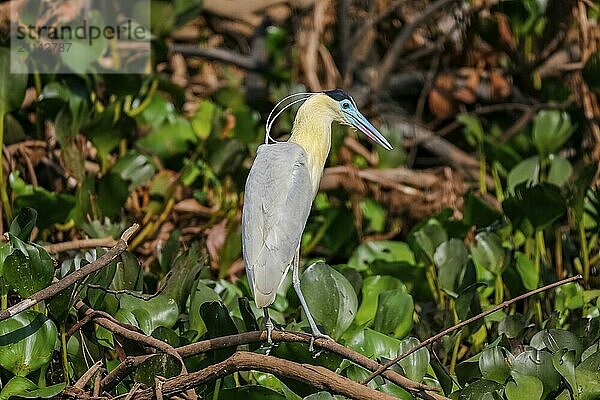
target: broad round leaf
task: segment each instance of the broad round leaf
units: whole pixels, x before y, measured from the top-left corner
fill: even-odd
[[[411,354],[399,361],[399,364],[402,368],[406,377],[417,382],[421,382],[426,374],[429,366],[430,356],[426,347],[424,347]],[[416,337],[408,337],[400,342],[398,354],[402,354],[412,349],[421,343]]]
[[[533,156],[522,161],[511,169],[507,177],[507,188],[509,192],[514,193],[515,188],[522,183],[526,183],[528,187],[538,183],[540,168],[540,160],[539,156]]]
[[[191,328],[197,331],[197,335],[198,337],[206,333],[207,329],[205,324],[200,315],[200,308],[205,302],[219,301],[220,299],[219,295],[212,289],[199,280],[194,291],[190,294],[189,320]]]
[[[379,295],[377,309],[373,325],[374,329],[385,334],[400,339],[404,338],[411,331],[413,324],[414,303],[411,295],[400,289],[386,290]]]
[[[540,400],[543,392],[543,385],[541,381],[534,376],[525,375],[517,372],[513,372],[512,375],[514,382],[512,381],[507,384],[505,390],[505,394],[508,400]]]
[[[322,263],[314,263],[302,274],[301,281],[301,288],[309,308],[316,322],[325,328],[325,333],[329,335],[334,339],[338,339],[351,324],[356,314],[358,302],[356,294],[350,282],[340,273],[326,264]]]
[[[536,333],[532,338],[529,345],[538,350],[548,349],[551,353],[556,353],[563,349],[575,351],[575,358],[577,362],[580,359],[583,349],[581,342],[576,335],[569,331],[557,329],[547,329]]]
[[[556,155],[549,155],[549,169],[547,178],[547,182],[555,185],[561,187],[568,181],[571,176],[573,172],[573,168],[570,162],[566,159],[560,156]]]
[[[510,375],[512,356],[506,349],[496,346],[485,348],[481,353],[479,360],[479,368],[484,378],[490,380],[503,384]]]
[[[539,275],[532,260],[528,256],[521,252],[515,252],[516,268],[518,273],[525,288],[529,290],[533,290],[537,288],[538,283]]]
[[[123,295],[120,300],[120,308],[131,311],[135,316],[140,328],[148,335],[159,326],[170,328],[175,324],[179,315],[179,308],[175,300],[169,297],[163,291],[161,294],[146,301],[146,300],[130,295]]]
[[[15,247],[12,253],[4,260],[3,272],[6,283],[23,297],[28,297],[40,290],[48,286],[51,282],[54,275],[54,270],[53,261],[45,250],[39,246],[35,245],[26,244],[11,236],[11,241]],[[16,241],[21,242],[15,246]]]
[[[549,393],[554,391],[559,387],[561,380],[560,374],[556,370],[553,365],[552,356],[549,352],[543,350],[539,351],[535,349],[531,349],[523,352],[515,358],[511,374],[516,372],[525,375],[536,377],[542,382],[544,390],[543,398],[545,398]]]
[[[10,226],[9,232],[17,237],[21,240],[26,242],[29,241],[31,232],[35,226],[37,218],[37,212],[35,209],[28,207],[23,207],[19,212],[12,222]]]
[[[534,120],[532,138],[534,143],[540,154],[544,157],[559,150],[571,135],[574,131],[569,114],[565,111],[551,110],[541,110],[536,116]]]
[[[478,265],[489,271],[496,276],[501,274],[507,264],[508,252],[502,245],[502,240],[495,232],[481,232],[475,236],[475,243],[471,248],[471,253],[474,260]]]
[[[54,398],[65,389],[66,383],[61,383],[54,385],[40,388],[34,383],[25,377],[19,376],[14,376],[7,382],[0,393],[0,400],[7,400],[12,397],[37,399]]]
[[[434,261],[438,271],[438,276],[440,287],[450,293],[456,294],[457,289],[460,278],[465,269],[468,259],[468,253],[466,247],[463,242],[457,239],[451,239],[438,246],[434,254]]]
[[[158,376],[166,378],[170,378],[180,374],[182,365],[178,359],[169,354],[162,353],[162,354],[155,355],[144,361],[136,370],[134,378],[135,381],[145,384],[149,386],[154,386],[155,382],[155,377]]]
[[[498,394],[502,386],[496,382],[488,380],[482,379],[469,385],[463,389],[459,397],[458,396],[459,400],[491,400],[495,399],[494,394]]]
[[[553,355],[553,364],[556,369],[562,376],[568,384],[572,391],[577,391],[576,375],[575,370],[576,360],[576,356],[575,351],[571,350],[562,349]]]
[[[47,364],[50,360],[58,337],[57,330],[53,322],[40,313],[31,310],[27,310],[0,322],[0,365],[15,375],[25,376]]]
[[[400,289],[406,293],[406,289],[403,283],[399,279],[386,275],[376,275],[374,276],[370,276],[364,279],[361,294],[362,292],[362,301],[356,315],[355,321],[357,325],[364,325],[373,321],[377,312],[379,295],[386,290]]]
[[[414,255],[409,246],[405,243],[397,241],[371,241],[360,245],[356,248],[348,262],[348,266],[363,271],[367,270],[372,263],[377,260],[387,262],[405,262],[411,264],[415,263]]]

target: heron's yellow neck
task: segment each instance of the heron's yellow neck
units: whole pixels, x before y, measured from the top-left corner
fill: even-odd
[[[326,160],[330,151],[331,145],[331,125],[333,121],[333,117],[328,102],[329,100],[321,97],[326,95],[315,95],[307,100],[300,108],[295,118],[291,134],[289,141],[299,144],[306,151],[308,158],[308,164],[313,191],[314,196],[317,192]]]

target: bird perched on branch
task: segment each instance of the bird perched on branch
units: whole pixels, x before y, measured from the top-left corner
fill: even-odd
[[[300,288],[299,267],[301,237],[314,199],[317,193],[326,160],[331,149],[331,126],[333,121],[354,127],[388,150],[393,148],[382,134],[360,113],[353,99],[344,91],[338,89],[319,93],[299,93],[288,96],[277,104],[267,119],[265,144],[260,146],[246,182],[242,221],[243,256],[248,279],[257,306],[263,309],[268,337],[268,342],[272,345],[271,336],[273,325],[269,316],[267,307],[274,302],[278,289],[291,266],[293,270],[293,285],[312,330],[313,338],[328,337],[320,332],[311,314]],[[270,130],[275,119],[287,108],[299,102],[303,102],[296,115],[290,137],[287,142],[277,142],[270,137]],[[292,98],[296,98],[287,104],[272,118],[273,114],[279,105]]]

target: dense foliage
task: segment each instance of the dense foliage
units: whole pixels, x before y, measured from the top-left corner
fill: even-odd
[[[455,22],[463,50],[452,47],[453,36],[431,28],[414,34],[445,49],[421,56],[414,42],[407,55],[427,79],[416,94],[400,93],[392,84],[375,99],[359,100],[379,123],[396,148],[392,154],[359,142],[345,128],[335,127],[329,166],[340,165],[352,170],[344,182],[318,194],[301,244],[305,268],[300,283],[317,323],[338,343],[381,362],[392,359],[430,336],[509,299],[565,277],[582,273],[583,279],[517,303],[477,321],[402,360],[394,369],[412,380],[437,387],[448,397],[463,399],[600,399],[600,191],[598,187],[598,115],[590,117],[582,103],[597,100],[600,55],[581,48],[588,57],[578,70],[540,75],[538,67],[563,48],[579,44],[567,39],[579,32],[581,21],[570,14],[582,8],[588,24],[597,24],[598,4],[507,0],[492,4],[463,4],[467,11]],[[241,261],[240,218],[244,182],[256,149],[264,137],[263,121],[273,103],[319,74],[300,61],[293,29],[312,31],[296,21],[312,20],[312,8],[261,30],[271,67],[249,71],[217,61],[188,61],[181,84],[181,56],[166,50],[185,28],[195,27],[202,43],[216,36],[236,51],[235,38],[208,15],[194,19],[201,7],[193,1],[153,2],[155,35],[152,75],[39,75],[30,67],[28,75],[9,75],[10,53],[0,47],[0,139],[7,155],[0,181],[5,240],[0,246],[1,304],[3,310],[102,256],[110,245],[61,251],[50,245],[82,238],[116,238],[135,220],[142,228],[115,261],[47,301],[0,322],[0,397],[51,398],[73,384],[98,360],[110,372],[128,356],[144,354],[148,349],[94,322],[82,323],[81,302],[134,330],[177,346],[262,328],[262,312],[255,307]],[[333,396],[303,384],[258,371],[240,372],[197,387],[197,393],[212,399],[329,399]],[[426,141],[403,131],[407,123],[387,116],[382,100],[421,119],[412,126],[450,127],[442,140],[475,162],[468,165],[416,147]],[[281,343],[268,351],[276,357],[325,367],[357,382],[371,372],[328,351],[314,358],[303,344]],[[182,364],[171,354],[159,353],[141,364],[104,394],[113,396],[131,391],[135,383],[153,386],[157,375],[167,379],[182,373]],[[462,67],[482,79],[487,70],[511,91],[500,97],[466,99],[455,86],[455,97],[441,95],[441,78],[460,80],[455,71]],[[277,326],[289,331],[309,330],[288,276],[269,311]],[[373,29],[373,47],[354,69],[377,66],[395,35],[394,23],[408,24],[401,9],[383,16]],[[435,189],[394,181],[393,175],[370,180],[358,171],[405,171],[409,165],[434,181]],[[225,348],[185,358],[188,373],[230,358],[236,348]],[[351,69],[331,21],[323,39],[347,74]],[[404,389],[378,376],[368,385],[402,399],[414,398]],[[294,113],[287,111],[278,122],[280,133],[289,132]],[[367,84],[357,71],[349,79],[358,94]],[[264,78],[263,98],[247,94]],[[360,26],[359,2],[352,2],[353,22]],[[248,350],[264,353],[268,348],[248,344]],[[436,190],[450,182],[449,195]],[[399,74],[389,79],[409,79]]]

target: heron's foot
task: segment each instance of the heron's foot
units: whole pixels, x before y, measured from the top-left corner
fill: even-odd
[[[313,354],[313,358],[315,358],[319,356],[322,352],[322,350],[315,352],[314,345],[315,340],[320,338],[329,340],[334,341],[331,337],[318,331],[315,331],[311,336],[311,338],[309,344],[309,351]]]

